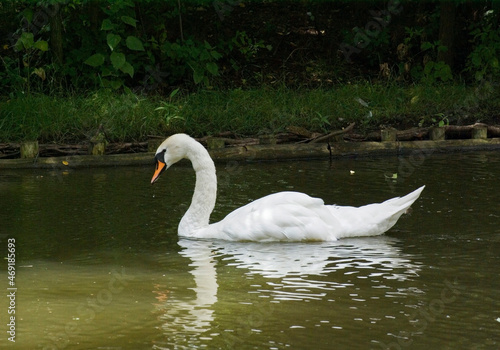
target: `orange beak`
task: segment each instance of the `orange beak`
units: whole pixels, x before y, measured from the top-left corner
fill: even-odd
[[[156,182],[163,171],[166,170],[166,164],[163,162],[157,159],[156,162],[156,168],[154,174],[152,178],[151,183],[152,184]]]

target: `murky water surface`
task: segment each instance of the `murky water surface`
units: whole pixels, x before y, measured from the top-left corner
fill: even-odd
[[[0,173],[0,226],[2,257],[7,257],[7,238],[16,238],[16,343],[7,341],[8,298],[2,297],[0,303],[2,329],[0,343],[22,349],[382,349],[500,349],[500,152],[440,155],[410,155],[399,158],[381,158],[244,164],[234,162],[218,164],[219,196],[213,219],[218,220],[233,209],[271,192],[295,190],[323,198],[328,204],[361,205],[405,194],[423,184],[428,185],[410,215],[403,216],[395,227],[383,236],[323,243],[245,243],[186,240],[177,238],[176,225],[189,204],[195,175],[186,164],[169,169],[154,187],[149,184],[153,169],[148,167],[103,169],[4,171]],[[0,276],[5,296],[8,278],[4,259]],[[397,183],[385,178],[398,173]]]

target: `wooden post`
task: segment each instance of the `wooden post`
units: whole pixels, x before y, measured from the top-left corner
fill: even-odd
[[[38,141],[25,141],[20,144],[20,157],[23,158],[34,158],[38,155],[39,151],[39,146]]]
[[[488,129],[487,126],[474,126],[472,130],[472,139],[487,139],[487,133]]]
[[[429,133],[430,139],[435,141],[440,140],[445,140],[445,136],[446,128],[444,127],[432,127],[431,129],[430,127]]]
[[[103,133],[99,133],[93,137],[90,141],[89,152],[92,155],[104,155],[107,143],[107,139],[106,141],[105,136]]]
[[[393,128],[387,128],[389,129],[385,129],[381,130],[381,141],[384,142],[392,142],[396,141],[397,134],[397,130]]]
[[[208,138],[207,141],[207,145],[208,149],[220,149],[225,147],[225,140],[221,138]]]

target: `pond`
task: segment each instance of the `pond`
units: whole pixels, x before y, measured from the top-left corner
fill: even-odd
[[[411,349],[496,349],[500,346],[500,155],[497,151],[459,154],[425,154],[394,157],[259,163],[230,162],[217,164],[220,187],[213,220],[219,220],[232,210],[271,192],[294,190],[323,198],[326,203],[358,206],[406,194],[422,185],[427,186],[409,214],[402,217],[393,229],[381,236],[320,243],[254,243],[178,239],[176,226],[189,204],[194,184],[194,173],[187,162],[170,168],[154,186],[149,185],[154,167],[137,167],[60,170],[4,170],[0,175],[0,233],[2,257],[8,257],[7,239],[15,238],[15,345],[9,341],[9,297],[1,298],[0,310],[3,327],[1,343],[21,349]],[[1,274],[2,286],[8,286],[7,262],[5,258]]]

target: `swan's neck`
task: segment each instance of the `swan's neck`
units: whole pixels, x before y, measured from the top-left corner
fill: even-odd
[[[217,188],[217,182],[215,166],[207,150],[200,144],[196,142],[191,145],[186,157],[191,161],[193,168],[196,173],[196,182],[191,204],[189,208],[181,220],[178,227],[178,232],[180,236],[194,236],[198,230],[208,227],[210,215],[215,205]]]

